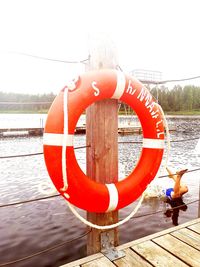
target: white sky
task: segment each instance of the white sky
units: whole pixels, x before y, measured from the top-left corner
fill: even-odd
[[[57,93],[66,83],[70,79],[84,70],[84,66],[80,64],[66,64],[41,60],[11,53],[15,52],[31,54],[43,57],[65,60],[81,60],[87,58],[89,53],[88,42],[88,36],[98,32],[110,33],[116,45],[119,57],[119,65],[127,72],[133,69],[144,69],[157,70],[163,72],[163,79],[175,79],[200,75],[200,33],[199,29],[200,23],[200,0],[97,0],[0,0],[0,91],[24,93],[45,93],[52,92]],[[196,82],[200,85],[200,79]]]

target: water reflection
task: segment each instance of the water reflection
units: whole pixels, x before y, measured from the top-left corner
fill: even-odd
[[[53,199],[14,207],[0,209],[0,215],[1,219],[0,228],[0,264],[29,255],[67,240],[70,240],[86,231],[85,226],[74,217],[68,209],[65,202],[61,197]],[[30,157],[0,160],[0,204],[44,196],[38,189],[39,184],[50,180],[44,164],[43,155]],[[146,235],[172,226],[171,217],[166,217],[163,212],[169,208],[165,202],[157,198],[152,198],[144,201],[139,211],[133,219],[119,228],[120,234],[120,243],[124,243]],[[85,256],[85,250],[86,237],[85,237],[48,253],[28,260],[12,266],[58,266],[75,259]],[[195,151],[198,140],[192,140],[185,142],[171,143],[171,151],[169,161],[169,165],[180,169],[184,167],[189,169],[198,168],[200,163]],[[21,137],[19,138],[12,138],[0,139],[0,156],[41,152],[42,150],[42,137]],[[141,144],[119,144],[119,174],[121,179],[127,176],[136,164],[140,154],[141,148]],[[169,124],[176,125],[179,131],[171,133],[171,140],[184,139],[189,139],[199,135],[200,129],[199,119],[179,119],[170,118]],[[184,174],[183,181],[189,186],[189,191],[184,198],[185,203],[191,202],[199,197],[199,172],[192,172]],[[198,209],[198,202],[188,206],[186,213],[179,210],[178,224],[183,223],[189,220],[197,217]],[[85,149],[75,151],[77,158],[82,169],[85,170]],[[119,141],[125,142],[129,141],[141,141],[142,135],[129,135],[127,136],[119,136]],[[127,216],[137,203],[137,201],[120,211],[120,218]],[[75,136],[75,146],[80,146],[85,144],[85,135]],[[169,185],[169,178],[162,178],[157,182]],[[162,165],[159,175],[167,174]],[[79,211],[82,216],[86,216],[84,211]],[[144,214],[150,214],[154,214],[143,217]]]
[[[178,223],[179,211],[186,211],[188,207],[183,201],[183,199],[181,198],[171,200],[168,198],[167,197],[166,203],[168,203],[171,207],[173,209],[167,209],[164,214],[165,214],[166,217],[170,217],[172,220],[173,225],[176,226],[180,223]]]

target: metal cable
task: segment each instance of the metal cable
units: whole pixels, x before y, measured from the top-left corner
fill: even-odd
[[[41,105],[48,104],[52,104],[53,100],[50,102],[38,102],[40,101],[36,102],[20,102],[6,101],[0,101],[0,104],[3,105],[23,105],[21,104],[26,105]]]
[[[8,207],[17,205],[29,203],[33,202],[40,201],[53,198],[55,197],[62,196],[59,194],[55,194],[57,195],[54,195],[46,197],[37,198],[29,200],[22,201],[18,202],[9,203],[4,205],[0,205],[0,208]],[[164,211],[162,210],[160,210],[155,212],[139,215],[135,216],[131,219],[137,218],[144,217],[156,214]],[[199,199],[197,200],[195,200],[191,202],[185,203],[185,205],[189,205],[195,203],[199,201]],[[182,207],[184,205],[182,205],[172,208],[169,209],[172,210]],[[200,171],[200,168],[199,169]]]
[[[83,63],[83,64],[88,61],[90,57],[88,55],[88,58],[78,61],[62,60],[50,58],[39,56],[31,54],[20,52],[10,52],[18,55],[20,55],[30,57],[37,59],[50,61],[63,63],[72,64],[78,64]]]
[[[92,230],[91,227],[88,231],[81,235],[70,240],[66,241],[63,242],[51,247],[40,251],[24,257],[19,259],[15,260],[0,264],[0,267],[2,267],[17,263],[23,261],[27,260],[40,255],[48,252],[63,246],[69,243],[73,242],[82,238],[89,234]]]
[[[198,79],[200,78],[199,74],[198,76],[189,77],[180,79],[174,79],[166,80],[158,82],[155,82],[155,84],[162,84],[172,82],[178,82],[191,80]]]
[[[0,208],[11,207],[9,206],[14,206],[22,204],[30,203],[33,202],[40,201],[53,198],[56,197],[61,196],[60,194],[56,194],[54,195],[43,197],[33,199],[27,200],[16,202],[4,204],[0,205]],[[196,168],[198,169],[189,170],[186,172],[192,172],[199,171],[200,169],[200,168]],[[168,177],[168,175],[164,175],[162,176],[157,177],[160,178]],[[175,175],[177,174],[173,174],[171,175]]]
[[[196,140],[200,139],[200,137],[193,137],[195,138],[184,139],[174,140],[169,141],[171,142],[180,142],[187,141]]]
[[[2,156],[0,158],[1,159],[15,158],[22,157],[32,156],[41,155],[44,153],[42,152],[38,152],[40,153],[36,153],[26,154],[16,155]]]
[[[195,138],[186,139],[172,140],[171,139],[170,143],[175,142],[180,142],[187,141],[196,140],[200,139],[200,137],[193,137]],[[143,143],[143,141],[121,141],[117,143],[120,144],[128,144],[133,143],[134,144]]]
[[[42,155],[45,153],[41,152],[39,152],[37,153],[26,154],[16,155],[2,156],[0,156],[0,159],[17,158],[20,157],[35,156],[38,155]],[[81,149],[89,147],[90,146],[80,146],[78,147],[73,148],[76,150],[78,149]]]
[[[44,152],[39,152],[37,153],[25,154],[17,155],[1,156],[0,155],[0,159],[14,158],[21,157],[34,156],[38,155],[42,155],[43,153]],[[122,141],[118,142],[118,144],[140,144],[143,142],[141,141]],[[200,139],[200,137],[194,137],[196,138],[184,139],[177,140],[173,140],[169,141],[172,143],[173,142],[180,142],[187,141],[196,140]],[[90,146],[81,146],[73,148],[76,150],[77,149],[81,149],[89,147]]]
[[[132,219],[138,218],[154,215],[160,213],[162,213],[166,211],[164,210],[159,210],[154,212],[138,215],[131,218]],[[171,208],[168,209],[171,211],[172,211],[179,208],[186,206],[184,205],[189,205],[193,204],[200,201],[199,200],[199,199],[192,201],[178,206]]]
[[[15,206],[17,205],[29,203],[43,200],[50,199],[56,197],[61,196],[60,194],[56,194],[54,195],[43,197],[32,199],[22,201],[10,203],[0,205],[0,208],[10,207],[11,206]]]
[[[0,267],[2,267],[17,263],[40,255],[63,246],[69,243],[73,242],[82,238],[89,234],[92,230],[91,227],[87,232],[79,236],[67,241],[65,241],[49,248],[45,249],[35,253],[19,259],[4,263],[0,264]],[[151,216],[156,214],[165,212],[165,210],[160,210],[158,211],[135,216],[131,219],[141,218],[142,217]],[[174,210],[182,207],[186,205],[189,205],[194,203],[199,202],[199,198],[198,200],[195,200],[173,208],[168,209],[172,211]]]
[[[146,83],[159,85],[157,84],[163,84],[173,82],[178,82],[192,80],[196,79],[200,79],[200,75],[196,75],[198,76],[187,77],[187,78],[176,79],[172,79],[160,81],[146,80],[139,79],[141,82]],[[115,67],[123,72],[123,70],[120,65],[118,65]]]
[[[191,170],[187,170],[187,172],[186,173],[198,171],[200,170],[200,168],[198,168]],[[169,175],[163,175],[161,176],[157,177],[159,178],[169,177]],[[172,174],[171,173],[170,176],[176,175],[176,173]]]
[[[79,236],[67,241],[65,241],[49,248],[45,249],[35,253],[19,259],[4,263],[0,264],[0,267],[2,267],[17,263],[40,255],[63,246],[69,243],[73,242],[82,238],[89,234],[92,230],[91,227],[87,232]],[[160,210],[158,211],[135,216],[131,219],[141,218],[142,217],[151,216],[156,214],[165,212],[165,210]],[[173,208],[168,209],[172,211],[174,210],[182,207],[186,205],[190,205],[194,203],[199,202],[199,199],[198,199],[178,206]]]

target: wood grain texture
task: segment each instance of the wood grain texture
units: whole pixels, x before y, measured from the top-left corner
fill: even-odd
[[[137,266],[144,267],[148,267],[152,266],[145,260],[137,254],[131,249],[127,249],[123,252],[125,252],[126,256],[122,258],[115,261],[113,262],[119,267],[128,267]]]
[[[200,218],[191,221],[186,223],[145,237],[128,243],[117,247],[117,250],[125,250],[126,256],[113,262],[109,261],[102,253],[98,253],[93,255],[62,266],[65,267],[80,267],[84,266],[88,267],[101,266],[106,267],[115,266],[122,267],[129,266],[144,267],[153,266],[162,267],[187,266],[200,267],[200,256],[199,241],[200,235],[199,230],[200,222]]]
[[[153,241],[169,252],[189,265],[193,266],[194,267],[199,267],[200,265],[200,256],[199,251],[190,246],[176,238],[169,234],[167,234],[167,235],[156,238]]]
[[[97,259],[99,259],[105,256],[101,253],[97,253],[93,255],[92,255],[76,260],[72,262],[70,262],[59,267],[78,267],[85,263],[93,261]]]
[[[199,250],[200,250],[200,235],[194,232],[193,231],[186,228],[183,228],[178,231],[172,232],[171,235],[186,243],[191,246]]]
[[[83,267],[115,267],[115,266],[112,262],[107,259],[108,258],[102,257],[104,258],[97,259],[91,262],[86,263],[81,266]]]
[[[200,223],[199,223],[192,225],[188,227],[190,229],[198,233],[199,235],[200,233]]]
[[[153,266],[165,267],[174,266],[179,266],[181,267],[188,266],[182,262],[178,259],[169,253],[167,251],[151,241],[147,241],[145,242],[132,247],[133,250],[143,257],[152,264],[153,264]]]
[[[96,102],[86,109],[86,142],[87,146],[86,153],[86,169],[87,175],[97,182],[106,183],[112,183],[118,181],[118,101],[114,99],[107,99]],[[101,34],[95,34],[89,39],[90,52],[90,59],[86,70],[98,70],[108,68],[116,69],[118,59],[114,43],[113,42],[109,35]],[[118,211],[113,212],[104,213],[87,213],[87,219],[95,224],[102,225],[109,225],[118,222]],[[87,245],[87,251],[88,255],[101,251],[101,239],[100,235],[102,231],[93,228],[88,236]],[[116,247],[119,243],[118,238],[118,230],[114,229],[114,244]]]
[[[87,175],[93,179],[98,182],[105,183],[109,183],[118,181],[118,138],[117,134],[118,124],[117,116],[118,108],[117,110],[118,105],[116,101],[108,99],[106,100],[100,101],[94,104],[88,109],[87,114],[87,140],[86,140],[88,148],[87,149]],[[103,213],[87,213],[87,219],[92,222],[99,225],[107,225],[112,224],[118,222],[118,213],[116,210],[115,212]],[[93,229],[88,236],[88,255],[101,251],[100,236],[101,230]],[[114,245],[117,246],[118,244],[118,240],[117,229],[114,229],[115,234],[115,238]]]

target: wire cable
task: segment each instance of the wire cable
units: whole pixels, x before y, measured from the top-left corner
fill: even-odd
[[[1,101],[0,104],[3,105],[41,105],[48,104],[52,104],[53,99],[51,102],[38,102],[40,101],[36,102],[21,102],[7,101]]]
[[[0,156],[0,159],[7,159],[12,158],[25,157],[30,156],[43,155],[43,152],[38,152],[40,153],[32,153],[28,154],[14,155],[4,156]]]
[[[39,56],[31,54],[20,52],[10,52],[18,55],[20,55],[30,57],[37,59],[50,61],[55,62],[65,63],[70,64],[78,64],[83,63],[83,64],[89,60],[89,55],[88,58],[78,61],[63,60],[50,58],[46,57]]]
[[[200,139],[200,137],[193,137],[195,138],[184,139],[172,140],[169,142],[180,142],[189,141],[196,140]]]
[[[23,157],[34,156],[39,155],[43,155],[43,152],[40,152],[36,153],[25,154],[17,155],[12,155],[4,156],[0,156],[0,159],[5,159],[14,158]],[[75,150],[86,148],[90,146],[78,146],[80,147],[75,147],[74,150]]]
[[[56,194],[54,195],[43,197],[41,197],[33,199],[26,200],[17,202],[9,203],[0,205],[0,208],[2,208],[14,206],[28,203],[39,201],[45,200],[61,196],[60,194]]]
[[[70,240],[65,241],[49,248],[45,249],[27,256],[19,259],[8,262],[1,264],[0,263],[0,267],[8,266],[9,265],[23,261],[40,255],[63,246],[69,243],[73,242],[82,238],[89,234],[92,230],[91,227],[89,230],[81,235]],[[165,210],[157,210],[159,211],[144,214],[138,215],[133,217],[132,219],[140,218],[142,217],[151,216],[156,214],[165,212]],[[168,210],[174,211],[172,210],[178,209],[186,205],[190,205],[195,203],[200,201],[198,200],[200,199],[196,200],[183,204],[176,207],[171,208]]]
[[[4,156],[0,156],[0,159],[17,158],[20,157],[26,157],[31,156],[42,155],[43,153],[44,152],[40,152],[36,153],[25,154],[17,155],[12,155]],[[142,141],[119,141],[118,144],[142,144]],[[196,137],[188,139],[173,140],[169,141],[172,143],[173,142],[180,142],[196,140],[200,139],[200,137]],[[73,148],[76,150],[78,149],[81,149],[89,147],[90,146],[80,146],[78,147]]]
[[[69,243],[73,242],[82,238],[89,234],[92,230],[91,227],[89,230],[81,235],[70,240],[65,241],[49,248],[45,249],[27,256],[19,259],[4,263],[0,264],[0,267],[2,267],[17,263],[23,261],[24,261],[48,252],[52,250],[56,249],[65,245]],[[157,210],[159,211],[143,214],[132,217],[132,219],[140,218],[142,217],[151,216],[156,214],[165,212],[165,210]],[[200,199],[196,200],[183,204],[176,207],[175,207],[168,209],[172,211],[174,210],[182,207],[186,205],[190,205],[195,203],[200,201],[198,200]]]
[[[173,82],[179,82],[191,80],[198,79],[200,79],[200,75],[197,76],[189,77],[185,78],[177,79],[174,79],[166,80],[158,82],[154,82],[157,84],[161,84]]]
[[[24,204],[33,202],[40,201],[53,198],[56,197],[62,196],[59,194],[55,194],[57,195],[54,195],[43,197],[33,199],[27,200],[16,202],[4,204],[0,205],[0,208],[3,208],[13,206]],[[192,172],[199,171],[200,169],[200,168],[196,168],[198,169],[189,170],[186,172]],[[164,175],[162,176],[157,177],[160,178],[168,177],[168,175]],[[176,174],[171,174],[174,175]]]
[[[155,84],[163,84],[173,82],[178,82],[192,80],[196,79],[200,79],[200,75],[196,75],[198,76],[186,77],[188,78],[175,79],[171,79],[160,81],[147,80],[139,79],[140,81],[144,83]],[[117,65],[116,68],[122,71],[123,71],[123,70],[120,65]]]
[[[148,216],[151,216],[156,214],[165,212],[165,210],[159,210],[154,212],[138,215],[131,218],[133,219],[140,218]],[[200,201],[198,200],[200,199],[196,199],[196,200],[183,204],[180,205],[172,208],[169,208],[170,211],[172,211],[180,208],[186,206],[184,205],[189,205],[193,204]]]
[[[200,137],[193,137],[195,138],[184,139],[174,140],[170,140],[170,144],[172,142],[178,142],[189,141],[196,140],[200,139]],[[139,144],[144,142],[141,141],[122,141],[118,142],[118,144]]]
[[[0,205],[0,208],[10,207],[11,206],[15,206],[17,205],[29,203],[39,201],[50,199],[52,198],[61,196],[60,194],[56,194],[54,195],[43,197],[27,200],[16,202],[4,204]],[[187,173],[192,172],[199,171],[200,169],[200,168],[196,168],[196,169],[186,171],[189,172]],[[168,175],[164,175],[162,176],[157,177],[160,178],[168,177]],[[174,175],[176,174],[171,174]]]
[[[200,170],[200,168],[195,168],[197,169],[187,170],[186,173],[198,171]],[[159,179],[162,178],[169,177],[169,175],[163,175],[158,177]],[[177,174],[175,173],[170,175],[172,175],[172,176]]]
[[[89,230],[81,235],[70,240],[68,240],[58,244],[46,249],[40,251],[24,257],[19,259],[15,260],[0,264],[0,267],[2,267],[17,263],[19,263],[19,262],[27,260],[40,255],[48,252],[63,246],[69,243],[73,242],[82,238],[89,234],[92,230],[91,227]]]

